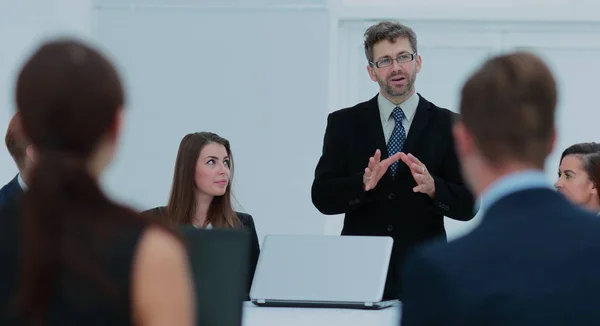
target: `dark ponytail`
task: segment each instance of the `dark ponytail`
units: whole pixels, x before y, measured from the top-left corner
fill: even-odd
[[[103,201],[103,196],[96,184],[87,171],[83,159],[64,153],[50,151],[40,153],[36,167],[32,172],[28,191],[24,195],[22,220],[20,286],[21,290],[18,303],[24,315],[43,320],[47,319],[55,291],[53,287],[60,283],[62,274],[61,265],[66,264],[84,266],[80,260],[86,257],[75,255],[73,245],[76,245],[74,229],[78,223],[77,213],[82,213],[79,208],[86,207],[90,209]]]
[[[26,63],[19,74],[16,90],[16,102],[25,134],[33,146],[35,154],[34,165],[21,207],[21,228],[19,289],[15,303],[21,315],[38,324],[48,321],[56,303],[66,300],[68,304],[94,308],[100,305],[112,305],[116,309],[129,309],[129,290],[120,280],[129,279],[128,270],[132,257],[121,258],[117,249],[135,247],[137,236],[132,236],[132,232],[139,233],[148,222],[132,211],[113,203],[103,194],[96,179],[99,171],[92,171],[92,163],[98,155],[111,155],[116,137],[115,129],[124,101],[124,93],[118,73],[107,59],[97,51],[79,41],[59,40],[43,44]],[[106,147],[107,153],[97,151]]]

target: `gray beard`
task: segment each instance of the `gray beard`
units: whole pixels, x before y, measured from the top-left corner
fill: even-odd
[[[415,79],[411,76],[405,88],[401,91],[395,91],[393,87],[386,82],[378,79],[378,83],[380,86],[385,92],[387,94],[392,97],[401,97],[405,96],[411,92],[413,90],[414,86]]]

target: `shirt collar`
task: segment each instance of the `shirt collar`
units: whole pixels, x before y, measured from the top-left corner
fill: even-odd
[[[477,206],[480,208],[478,213],[481,214],[488,208],[503,197],[515,192],[528,189],[537,188],[545,188],[550,189],[552,188],[545,175],[542,171],[530,169],[509,174],[492,183],[479,197],[477,201]]]
[[[20,172],[17,176],[17,179],[20,186],[23,191],[26,191],[28,188],[27,184],[24,181],[21,175],[21,173]]]
[[[391,102],[380,93],[379,93],[377,98],[380,115],[382,121],[387,121],[390,117],[392,112],[395,107],[400,106],[407,120],[411,121],[415,113],[419,103],[419,96],[416,92],[407,99],[407,100],[397,105]]]

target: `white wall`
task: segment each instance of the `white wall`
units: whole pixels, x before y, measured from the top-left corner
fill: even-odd
[[[14,177],[17,172],[16,166],[4,146],[4,137],[6,128],[15,110],[13,90],[17,73],[26,56],[43,38],[63,33],[85,37],[90,35],[91,29],[91,0],[0,0],[0,137],[1,141],[0,160],[0,184],[4,184]]]
[[[104,181],[111,195],[140,209],[166,204],[177,146],[184,133],[202,130],[214,131],[231,140],[237,167],[234,188],[240,207],[255,217],[260,237],[270,233],[339,233],[342,217],[323,217],[310,203],[310,187],[316,162],[320,153],[326,115],[330,112],[369,98],[378,90],[367,77],[362,50],[362,33],[369,24],[382,19],[397,19],[415,27],[425,65],[417,80],[418,91],[437,104],[456,110],[457,92],[463,79],[489,55],[521,47],[531,48],[548,60],[560,83],[559,134],[557,149],[548,162],[548,178],[553,181],[560,151],[574,142],[599,140],[594,123],[600,116],[594,108],[594,79],[600,72],[597,60],[600,56],[600,6],[592,0],[529,0],[518,6],[512,1],[456,1],[432,0],[408,3],[389,0],[258,0],[241,2],[237,0],[3,0],[0,4],[0,129],[4,130],[13,111],[12,92],[16,72],[26,53],[43,37],[63,32],[89,37],[109,52],[123,73],[129,95],[126,130],[118,158]],[[13,177],[16,169],[6,151],[0,151],[0,182]],[[450,238],[463,234],[476,224],[447,221]]]
[[[260,238],[269,233],[323,233],[324,219],[312,205],[310,195],[314,166],[319,156],[327,109],[328,12],[325,4],[305,7],[289,6],[267,6],[262,1],[245,2],[244,6],[232,6],[232,1],[207,2],[166,0],[154,1],[152,5],[138,1],[132,6],[110,1],[98,1],[95,7],[94,37],[113,52],[122,67],[130,96],[124,140],[117,160],[106,180],[107,187],[116,197],[131,203],[140,209],[166,204],[179,142],[185,134],[203,130],[216,132],[231,141],[236,170],[233,190],[242,209],[254,217]]]

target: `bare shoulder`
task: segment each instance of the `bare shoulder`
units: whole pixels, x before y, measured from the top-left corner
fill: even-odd
[[[143,258],[147,253],[156,259],[151,260],[165,260],[174,262],[175,260],[179,260],[185,256],[185,248],[181,240],[176,236],[167,230],[157,226],[151,226],[145,231],[140,240],[137,251],[138,258]]]
[[[188,269],[188,262],[187,251],[183,242],[177,236],[165,229],[158,226],[149,226],[146,230],[139,241],[135,257],[133,271],[135,277],[158,279],[165,277],[170,274],[180,274],[182,270]]]
[[[185,246],[179,238],[167,230],[157,226],[150,226],[144,233],[138,245],[133,272],[133,307],[136,324],[145,326],[166,325],[193,325],[195,317],[193,290],[193,284],[190,273]]]

